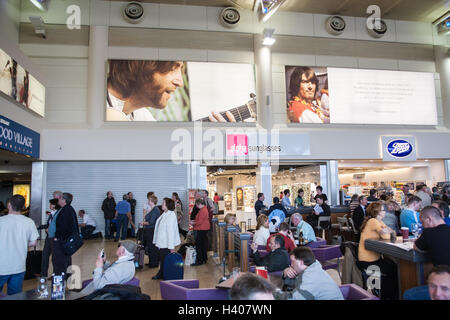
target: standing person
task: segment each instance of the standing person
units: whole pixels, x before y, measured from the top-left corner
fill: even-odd
[[[350,216],[352,216],[354,212],[354,211],[360,204],[358,200],[359,195],[355,193],[355,194],[352,195],[351,200],[349,205],[350,211]]]
[[[289,189],[285,189],[283,193],[284,193],[284,197],[282,198],[282,202],[281,200],[283,206],[287,209],[291,207],[290,196],[290,191]]]
[[[148,200],[144,207],[144,220],[142,224],[144,227],[145,249],[149,259],[148,268],[156,268],[159,263],[159,253],[158,249],[153,242],[155,230],[156,220],[160,217],[161,213],[157,206],[158,198],[152,193],[148,193]]]
[[[49,236],[53,238],[52,253],[53,270],[55,275],[60,275],[64,272],[65,274],[67,269],[71,264],[71,256],[67,255],[63,247],[63,243],[71,236],[75,233],[79,232],[78,222],[75,210],[71,205],[73,198],[72,194],[63,192],[62,197],[59,201],[61,208],[56,214],[49,227]]]
[[[205,199],[205,204],[208,211],[209,217],[210,228],[207,233],[207,251],[211,251],[212,249],[212,242],[213,237],[212,232],[212,219],[215,214],[218,214],[218,207],[215,206],[214,201],[210,198],[209,197],[209,193],[206,189],[204,192],[205,196],[204,201]]]
[[[298,195],[296,199],[295,200],[295,206],[298,208],[302,207],[304,205],[303,202],[304,204],[303,198],[304,194],[304,190],[302,189],[298,189]]]
[[[135,224],[135,213],[136,203],[136,199],[133,198],[133,194],[132,192],[128,192],[128,198],[127,200],[130,204],[131,211],[130,209],[131,216],[132,226]],[[131,229],[131,237],[135,238],[135,228],[132,227]]]
[[[5,284],[7,284],[7,294],[12,295],[21,292],[26,269],[26,262],[28,247],[35,246],[39,235],[33,220],[22,215],[21,212],[25,204],[25,198],[20,195],[13,195],[7,204],[8,211],[8,215],[0,217],[0,292],[2,291]]]
[[[216,204],[218,205],[218,204],[220,200],[220,198],[217,192],[216,192],[213,199]]]
[[[178,231],[178,227],[177,218],[175,212],[175,204],[173,200],[169,198],[164,198],[162,205],[162,210],[163,212],[157,220],[155,226],[155,231],[153,240],[153,244],[159,249],[160,267],[158,273],[151,278],[154,280],[163,279],[164,261],[165,257],[169,254],[175,252],[175,247],[181,243]]]
[[[401,204],[399,204],[403,207],[407,206],[407,200],[410,195],[411,197],[410,190],[410,186],[408,185],[403,185],[402,187],[401,200]]]
[[[115,214],[116,203],[112,193],[113,192],[109,191],[107,192],[107,196],[103,201],[102,206],[102,210],[104,214],[105,224],[105,239],[111,239],[114,237],[111,233],[111,229],[112,219],[114,218]],[[117,232],[120,230],[116,230]]]
[[[398,300],[398,292],[397,271],[395,263],[382,258],[380,254],[374,251],[368,250],[365,247],[365,241],[369,239],[377,240],[386,239],[390,239],[390,236],[393,230],[388,227],[382,222],[385,215],[385,211],[381,203],[372,203],[367,208],[367,215],[361,227],[361,236],[358,249],[358,262],[360,268],[366,269],[374,264],[379,267],[382,274],[381,279],[381,298],[389,300]]]
[[[369,193],[369,197],[367,199],[369,204],[373,202],[377,202],[379,199],[375,196],[377,191],[375,190],[377,189],[370,189]]]
[[[265,199],[264,194],[262,193],[258,193],[257,197],[257,201],[256,201],[254,206],[256,214],[256,215],[257,220],[260,214],[261,214],[260,211],[266,209],[266,207],[263,202]]]
[[[192,265],[195,266],[205,264],[207,261],[207,233],[210,228],[210,223],[207,209],[205,203],[203,199],[196,199],[195,205],[200,209],[195,219],[191,224],[196,231],[195,245],[196,243],[196,262]]]
[[[131,208],[130,204],[127,200],[128,198],[127,194],[123,194],[123,200],[118,203],[117,204],[115,210],[116,210],[115,214],[115,218],[117,221],[118,219],[116,236],[114,241],[116,242],[120,239],[119,238],[121,232],[121,240],[126,240],[127,231],[128,227],[128,223],[131,219]]]
[[[178,223],[179,233],[183,235],[184,239],[186,239],[188,231],[189,231],[189,225],[186,226],[186,221],[187,219],[187,223],[189,223],[188,217],[186,218],[187,215],[184,214],[183,209],[182,203],[179,197],[178,193],[174,192],[172,194],[172,199],[175,203],[176,208],[175,209],[176,214]]]
[[[361,226],[363,222],[366,215],[366,209],[368,202],[367,197],[363,195],[358,198],[359,204],[359,206],[355,208],[352,217],[356,231],[360,232]]]
[[[46,237],[42,254],[41,269],[41,277],[43,277],[47,278],[48,276],[49,259],[52,251],[52,247],[53,239],[49,237],[48,230],[49,226],[55,215],[58,210],[56,208],[57,204],[59,208],[58,199],[50,199],[49,202],[50,213],[49,213],[46,225]]]
[[[438,200],[440,200],[440,195],[438,191],[438,189],[435,185],[432,189],[432,199],[433,201]]]
[[[328,200],[327,195],[323,193],[323,187],[319,185],[316,188],[316,196],[315,194],[314,199],[315,201],[318,196],[322,196],[323,195],[324,202],[328,204],[327,202]]]
[[[416,188],[415,196],[419,197],[421,200],[421,204],[420,209],[422,209],[427,206],[430,206],[431,204],[432,199],[429,193],[426,192],[427,187],[424,183],[423,185],[417,185]]]
[[[61,208],[59,204],[59,200],[62,198],[62,194],[64,194],[60,191],[54,191],[52,195],[53,197],[53,199],[57,199],[58,200],[58,204],[56,206],[56,210],[59,210]]]
[[[395,213],[395,202],[391,200],[383,204],[385,212],[385,216],[382,220],[389,228],[393,230],[398,234],[400,233],[399,225],[398,224],[398,218],[396,214]]]

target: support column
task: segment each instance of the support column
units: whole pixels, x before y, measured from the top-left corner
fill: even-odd
[[[254,56],[256,72],[256,82],[257,86],[256,90],[257,100],[257,120],[259,125],[268,130],[271,130],[273,123],[272,115],[273,111],[272,104],[273,106],[272,89],[272,72],[271,51],[270,47],[262,45],[262,35],[254,35]]]
[[[46,182],[46,163],[42,162],[33,162],[32,165],[31,193],[30,204],[30,213],[29,217],[34,221],[37,226],[42,225],[46,202],[45,198]]]
[[[90,25],[89,47],[88,70],[88,90],[87,94],[88,104],[88,122],[91,128],[97,128],[101,127],[105,119],[106,93],[106,65],[108,57],[108,27],[104,26]]]
[[[256,183],[257,193],[263,192],[265,196],[264,204],[268,207],[270,207],[272,200],[272,175],[270,162],[262,162],[258,164],[256,176]]]
[[[448,159],[446,160],[444,160],[445,176],[445,181],[450,181],[450,160]]]
[[[337,205],[341,204],[339,199],[339,195],[340,185],[338,174],[338,161],[334,160],[329,160],[328,162],[327,160],[327,165],[328,187],[328,193],[329,191],[328,197],[330,201],[330,205]]]
[[[434,46],[435,63],[436,69],[440,76],[441,94],[442,107],[443,121],[443,125],[450,129],[450,59],[449,48],[445,46]]]

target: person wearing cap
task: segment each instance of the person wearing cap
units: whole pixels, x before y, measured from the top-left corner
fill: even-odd
[[[128,240],[120,241],[116,254],[118,258],[112,265],[110,262],[106,261],[106,256],[102,258],[99,254],[97,258],[96,263],[96,267],[93,272],[93,281],[88,284],[82,291],[83,294],[89,295],[96,290],[101,289],[107,285],[114,284],[123,284],[133,279],[135,274],[134,256],[137,246],[135,242]]]

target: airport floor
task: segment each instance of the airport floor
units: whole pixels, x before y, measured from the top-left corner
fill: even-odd
[[[118,258],[115,255],[118,243],[111,240],[96,239],[86,241],[82,248],[72,257],[72,264],[80,267],[81,275],[81,279],[84,280],[92,278],[92,273],[95,267],[95,261],[100,251],[104,248],[107,259],[113,262]],[[213,252],[209,252],[209,256],[208,263],[200,266],[184,266],[184,279],[199,279],[200,283],[200,288],[212,288],[216,285],[223,274],[221,266],[217,258],[212,257]],[[136,270],[136,276],[140,281],[140,286],[143,293],[150,295],[152,300],[161,300],[159,280],[152,280],[152,277],[158,272],[158,268],[149,268],[145,265],[142,270]],[[25,291],[37,288],[37,284],[38,278],[35,279],[25,280],[23,284],[23,290]],[[340,285],[340,279],[336,270],[329,270],[327,271],[336,282]],[[50,261],[49,276],[52,272],[52,267]],[[148,263],[148,258],[146,255],[145,263]],[[6,285],[3,290],[6,294]]]

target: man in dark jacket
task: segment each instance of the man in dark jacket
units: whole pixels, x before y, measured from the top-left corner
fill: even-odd
[[[68,193],[63,193],[62,198],[58,201],[61,208],[55,215],[49,226],[49,238],[54,234],[52,249],[52,256],[53,270],[56,275],[60,275],[63,271],[66,275],[66,270],[71,264],[71,257],[66,254],[63,247],[63,243],[71,236],[75,233],[79,232],[79,228],[76,213],[74,209],[71,205],[73,198],[72,194]]]
[[[365,209],[368,203],[368,200],[366,196],[360,196],[358,199],[360,204],[354,211],[352,217],[354,224],[355,227],[358,232],[360,232],[360,228],[363,222],[366,215],[366,213]]]
[[[284,206],[280,203],[280,199],[278,197],[274,197],[273,200],[273,204],[274,205],[270,206],[269,211],[266,213],[268,217],[272,211],[276,209],[278,209],[282,210],[285,214],[286,215],[288,215],[287,211]]]
[[[105,226],[105,239],[111,239],[114,237],[111,233],[111,227],[113,217],[114,218],[115,214],[115,210],[116,204],[115,200],[111,191],[107,191],[107,196],[104,200],[102,206],[102,211],[104,212]]]
[[[133,194],[132,192],[128,192],[128,197],[127,201],[130,203],[131,211],[131,216],[133,224],[135,223],[135,213],[136,203],[136,199],[133,198]],[[131,237],[135,238],[135,230],[131,225]]]
[[[252,248],[252,252],[251,256],[254,260],[257,266],[265,266],[268,272],[281,271],[290,266],[290,259],[289,255],[284,246],[284,238],[280,235],[276,236],[271,238],[270,243],[271,252],[267,255],[263,257],[260,256],[258,251],[256,243],[252,243],[251,248]]]

